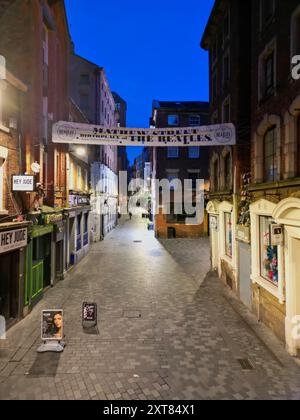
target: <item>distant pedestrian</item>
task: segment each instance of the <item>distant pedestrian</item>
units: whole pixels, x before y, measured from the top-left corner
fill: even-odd
[[[132,214],[133,213],[129,212],[129,217],[130,221],[132,218]]]

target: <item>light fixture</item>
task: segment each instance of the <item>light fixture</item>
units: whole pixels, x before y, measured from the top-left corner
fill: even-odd
[[[76,148],[76,154],[81,157],[82,157],[86,156],[87,152],[86,154],[86,149],[83,147],[80,147]]]

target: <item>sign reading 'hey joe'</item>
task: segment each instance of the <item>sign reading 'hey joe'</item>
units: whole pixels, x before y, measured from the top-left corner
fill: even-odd
[[[23,228],[25,229],[20,229],[9,231],[0,232],[0,254],[17,249],[27,246],[27,228]]]

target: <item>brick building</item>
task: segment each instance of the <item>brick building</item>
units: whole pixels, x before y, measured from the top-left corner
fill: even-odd
[[[65,229],[63,208],[68,204],[66,160],[67,147],[63,145],[54,145],[51,140],[52,122],[69,119],[68,72],[70,39],[64,1],[28,0],[1,1],[0,16],[0,55],[5,57],[7,69],[29,89],[24,97],[21,115],[19,143],[22,160],[18,159],[20,174],[35,175],[37,187],[34,193],[20,193],[19,197],[27,220],[33,222],[28,234],[28,245],[26,249],[26,270],[22,274],[22,282],[20,286],[19,305],[20,310],[18,316],[24,315],[43,295],[43,291],[63,276],[65,253]],[[15,159],[11,155],[11,163]]]
[[[209,51],[210,97],[210,120],[212,124],[218,124],[231,122],[236,126],[237,140],[236,146],[210,148],[210,184],[209,203],[207,209],[210,215],[211,230],[212,268],[217,271],[224,282],[236,292],[247,305],[251,307],[250,262],[250,219],[248,215],[249,204],[241,199],[241,192],[246,174],[250,172],[250,129],[251,119],[250,115],[251,105],[251,57],[250,53],[251,43],[251,2],[235,0],[217,0],[215,4],[205,30],[201,43],[202,48]],[[247,216],[241,218],[240,210]],[[239,263],[243,266],[244,270],[239,270]],[[245,281],[245,272],[248,268],[248,275]]]
[[[116,126],[115,103],[113,95],[110,89],[104,68],[97,65],[78,55],[73,51],[71,55],[70,66],[70,95],[72,99],[82,111],[87,118],[89,123],[108,127],[112,127]],[[115,185],[116,181],[118,160],[117,146],[104,146],[94,147],[93,151],[90,155],[91,173],[92,206],[91,221],[92,237],[94,241],[98,241],[104,238],[108,232],[112,230],[117,224],[117,211],[118,201],[115,191]]]
[[[164,147],[151,149],[152,156],[150,158],[152,166],[152,173],[153,177],[159,180],[167,179],[171,181],[178,178],[184,186],[184,180],[191,180],[193,184],[193,191],[196,192],[196,179],[203,179],[208,181],[208,155],[209,151],[207,148],[193,147]],[[155,128],[178,127],[183,127],[207,125],[209,120],[209,104],[206,102],[172,102],[154,101],[150,125]],[[170,214],[163,214],[161,208],[155,219],[155,231],[157,236],[162,237],[198,237],[207,234],[207,225],[206,217],[203,224],[187,224],[187,215],[183,214],[176,214],[175,207],[175,191],[171,190]],[[155,203],[159,206],[158,200],[162,197],[153,197]]]
[[[216,1],[201,45],[210,51],[211,109],[212,122],[223,121],[215,118],[214,93],[221,94],[219,77],[223,80],[228,71],[226,56],[226,43],[218,41],[223,59],[216,52],[213,30],[219,34],[229,33],[230,54],[236,54],[240,59],[231,58],[230,78],[233,82],[229,88],[231,102],[230,119],[237,127],[237,151],[244,133],[245,143],[241,147],[241,153],[233,156],[233,200],[230,194],[225,202],[215,192],[222,189],[226,176],[222,170],[217,150],[212,151],[211,171],[212,191],[208,208],[212,222],[212,266],[217,269],[231,287],[229,258],[232,253],[232,271],[235,275],[235,289],[243,301],[253,309],[259,320],[269,326],[279,338],[286,342],[289,352],[295,356],[300,350],[300,342],[294,332],[300,312],[300,287],[297,263],[300,257],[300,134],[300,81],[292,78],[292,57],[300,54],[300,8],[298,0],[286,2],[271,0],[260,0],[249,2],[225,1]],[[236,118],[235,107],[245,107],[245,116],[249,115],[245,122]],[[276,238],[272,232],[276,228],[284,233]],[[248,154],[248,142],[251,147]]]
[[[300,81],[292,79],[292,56],[300,54],[300,6],[298,0],[278,1],[254,2],[252,9],[252,72],[251,77],[252,87],[251,136],[252,142],[251,163],[252,183],[250,187],[251,196],[252,266],[253,307],[259,319],[271,327],[278,337],[286,341],[288,349],[294,356],[300,349],[300,341],[293,338],[294,318],[300,315],[300,284],[297,266],[300,256],[300,88]],[[279,223],[284,229],[284,239],[280,246],[273,246],[270,225]]]

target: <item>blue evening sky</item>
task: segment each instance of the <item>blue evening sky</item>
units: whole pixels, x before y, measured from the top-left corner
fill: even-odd
[[[208,100],[208,55],[199,48],[200,40],[212,7],[215,0],[66,0],[66,4],[71,33],[77,53],[101,66],[105,67],[111,89],[117,92],[127,101],[128,107],[127,125],[131,127],[149,127],[153,99],[177,101],[182,100]],[[129,148],[130,161],[139,153],[139,148]]]

